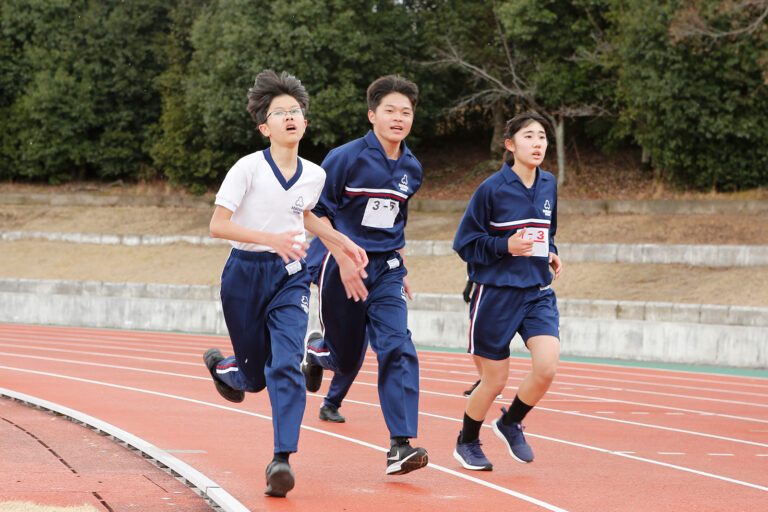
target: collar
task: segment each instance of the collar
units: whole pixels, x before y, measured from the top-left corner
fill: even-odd
[[[363,138],[369,148],[376,149],[386,158],[388,158],[384,149],[379,140],[371,129]],[[413,155],[407,146],[404,140],[401,143],[401,154],[399,160],[405,157],[413,157]]]
[[[505,161],[500,171],[505,181],[509,184],[515,183],[515,182],[519,183],[522,187],[526,188],[521,179],[509,166]],[[537,166],[536,171],[536,177],[534,182],[533,187],[537,187],[542,180],[549,179],[540,167],[541,166]]]

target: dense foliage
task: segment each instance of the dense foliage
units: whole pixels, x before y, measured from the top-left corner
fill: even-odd
[[[275,0],[6,0],[0,4],[0,179],[62,181],[88,179],[136,179],[164,176],[199,193],[218,182],[238,157],[267,146],[245,111],[246,92],[256,74],[264,68],[289,71],[301,79],[310,93],[309,126],[301,152],[318,161],[331,148],[368,130],[365,99],[366,86],[379,75],[397,73],[417,81],[422,92],[410,145],[436,149],[472,133],[488,138],[489,150],[499,148],[499,129],[506,117],[523,108],[536,108],[558,124],[559,144],[564,146],[563,132],[603,147],[609,143],[644,149],[658,174],[683,187],[729,190],[768,185],[768,34],[765,23],[768,0],[722,2],[717,0],[493,0],[298,0],[290,2]]]

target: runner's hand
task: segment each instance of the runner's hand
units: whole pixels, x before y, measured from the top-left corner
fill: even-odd
[[[508,252],[513,255],[529,257],[533,255],[533,240],[524,240],[525,231],[525,227],[508,238]]]
[[[354,261],[346,257],[342,257],[336,260],[339,267],[340,277],[345,289],[346,295],[348,299],[352,299],[356,302],[366,300],[368,295],[368,291],[363,282],[363,279],[368,276],[363,269],[359,268]]]
[[[413,294],[412,296],[411,288],[408,282],[407,277],[403,277],[403,285],[406,296],[411,300],[413,300]]]
[[[306,257],[306,249],[310,246],[305,242],[299,242],[294,238],[304,232],[300,231],[294,231],[274,234],[270,234],[267,245],[273,248],[277,254],[281,257],[286,264],[294,260],[299,260]]]
[[[558,255],[550,251],[549,256],[549,264],[553,271],[554,275],[553,280],[558,278],[561,272],[563,267],[562,262]]]

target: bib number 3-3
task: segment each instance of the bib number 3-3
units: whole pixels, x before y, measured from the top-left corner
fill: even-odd
[[[523,238],[527,240],[533,240],[533,256],[544,257],[549,257],[549,228],[526,228]]]
[[[368,201],[363,218],[361,223],[363,226],[377,228],[392,228],[399,211],[399,205],[398,201],[389,199],[372,197]]]

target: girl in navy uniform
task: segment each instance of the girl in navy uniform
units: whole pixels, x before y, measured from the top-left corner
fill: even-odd
[[[507,123],[505,135],[505,162],[501,169],[480,185],[472,197],[455,236],[453,248],[468,265],[469,279],[477,284],[471,298],[469,349],[480,369],[481,381],[469,396],[454,455],[464,468],[472,470],[492,470],[492,464],[483,453],[479,437],[480,428],[494,400],[505,387],[509,373],[509,344],[515,333],[519,333],[531,354],[532,370],[523,380],[509,409],[501,408],[502,415],[492,422],[493,431],[503,441],[512,457],[521,462],[532,462],[534,455],[523,434],[522,420],[547,391],[554,377],[559,356],[559,315],[554,291],[550,287],[551,281],[559,276],[562,266],[554,241],[557,221],[557,188],[555,176],[539,168],[547,148],[547,122],[538,114],[531,112],[517,115]]]
[[[243,157],[229,170],[216,197],[216,207],[209,226],[212,237],[229,239],[233,247],[222,273],[221,286],[222,307],[235,355],[225,358],[215,347],[206,351],[203,357],[218,392],[231,402],[242,402],[245,391],[257,392],[267,388],[272,407],[274,442],[274,457],[266,469],[267,495],[282,497],[294,487],[294,475],[288,461],[289,454],[296,451],[306,398],[305,383],[300,368],[308,319],[310,277],[304,261],[306,247],[305,227],[323,239],[327,247],[349,259],[361,270],[367,263],[366,254],[345,236],[319,220],[309,211],[317,202],[325,181],[323,168],[298,157],[298,146],[306,127],[305,113],[308,107],[308,96],[300,81],[284,72],[278,77],[271,69],[258,74],[253,88],[248,91],[248,110],[263,136],[270,138],[270,148]],[[366,295],[361,282],[359,287],[348,291],[359,299]]]
[[[415,84],[398,76],[389,75],[375,80],[367,90],[368,116],[373,128],[367,135],[332,150],[322,164],[328,177],[321,197],[313,212],[350,238],[367,252],[370,261],[364,283],[369,293],[366,301],[353,301],[345,291],[345,283],[360,278],[349,258],[325,257],[319,279],[319,306],[322,331],[310,334],[307,344],[307,354],[302,365],[309,391],[318,391],[324,368],[344,376],[357,371],[366,347],[366,335],[377,357],[379,397],[384,418],[390,434],[390,450],[387,457],[386,475],[404,474],[427,465],[428,457],[424,449],[410,446],[409,438],[417,437],[419,387],[418,360],[407,324],[407,297],[411,296],[401,252],[405,245],[404,229],[407,219],[408,201],[419,188],[422,180],[422,166],[403,142],[411,128],[419,91]]]

